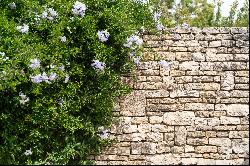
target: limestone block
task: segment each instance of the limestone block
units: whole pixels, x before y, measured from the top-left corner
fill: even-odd
[[[230,117],[222,116],[220,117],[221,123],[222,124],[226,124],[224,125],[233,124],[240,124],[240,118],[236,117]]]
[[[163,121],[163,117],[161,116],[153,116],[149,117],[150,124],[157,124],[158,122],[158,124],[162,122]]]
[[[179,126],[181,127],[175,127],[175,145],[185,145],[186,143],[187,130],[186,129],[184,126]]]
[[[185,153],[194,152],[194,147],[193,146],[185,145],[184,149],[185,147]]]
[[[199,63],[194,61],[187,61],[180,63],[179,67],[181,71],[182,70],[194,70],[194,71],[199,69]]]
[[[126,97],[124,101],[120,103],[121,113],[122,115],[129,116],[141,116],[145,115],[145,111],[146,101],[145,94],[143,92],[139,91],[133,91],[132,93],[127,96]]]
[[[177,165],[181,163],[181,161],[180,157],[176,157],[172,154],[159,154],[155,155],[147,156],[146,161],[147,161],[152,165]]]
[[[216,153],[217,151],[217,147],[215,146],[196,146],[195,148],[195,152],[198,153]]]
[[[192,53],[192,57],[194,61],[205,61],[205,54],[199,53],[201,52],[195,52],[197,53]]]
[[[222,45],[221,41],[212,41],[209,43],[209,47],[218,47],[222,46]]]
[[[147,90],[145,94],[146,96],[146,98],[150,98],[163,97],[168,97],[169,95],[169,91],[167,90],[162,89],[160,90]]]
[[[192,57],[190,52],[178,52],[174,53],[176,54],[176,60],[179,61],[189,61],[193,58]]]
[[[221,146],[227,146],[225,147],[231,146],[231,140],[228,138],[209,138],[209,143],[210,145]]]
[[[199,97],[199,91],[193,90],[175,90],[171,92],[170,91],[170,96],[171,98],[182,97]]]
[[[214,110],[214,104],[210,104],[200,103],[186,103],[185,106],[185,110]]]
[[[221,78],[221,89],[224,90],[232,90],[234,87],[234,75],[233,71],[228,71],[224,72],[224,73]]]
[[[206,60],[209,61],[213,61],[211,62],[216,61],[229,61],[233,60],[233,54],[208,54],[207,52],[206,56]]]
[[[226,109],[229,116],[248,116],[249,114],[249,105],[247,104],[229,104],[231,105],[227,105],[227,109]]]
[[[163,117],[163,121],[165,124],[172,125],[191,125],[191,124],[193,121],[195,117],[194,112],[188,111],[184,111],[180,112],[178,111],[176,112],[169,112],[165,113]]]

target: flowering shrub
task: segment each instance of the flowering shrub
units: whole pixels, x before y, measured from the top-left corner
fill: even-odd
[[[128,88],[120,82],[120,75],[129,71],[140,61],[139,54],[142,48],[143,42],[140,31],[141,27],[152,28],[159,24],[159,16],[153,16],[149,9],[150,3],[146,0],[59,0],[55,1],[47,0],[5,0],[0,2],[0,136],[0,164],[89,164],[88,158],[89,154],[99,152],[103,146],[113,141],[108,138],[108,129],[112,123],[113,117],[113,106],[116,98],[129,92]]]

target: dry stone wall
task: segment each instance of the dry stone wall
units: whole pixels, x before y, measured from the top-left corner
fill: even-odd
[[[144,59],[140,64],[136,70],[137,80],[135,81],[129,77],[124,77],[123,80],[132,86],[134,90],[131,94],[121,99],[117,105],[115,111],[121,115],[119,122],[115,124],[111,130],[111,137],[117,138],[119,142],[113,146],[108,148],[100,155],[95,157],[97,164],[110,165],[122,164],[145,165],[196,164],[201,165],[222,165],[220,164],[240,165],[249,163],[249,50],[249,32],[248,28],[193,28],[189,29],[179,29],[177,30],[169,29],[170,33],[165,33],[161,35],[149,34],[144,35],[145,48]],[[159,65],[159,60],[165,60],[171,63],[171,67],[166,69]]]

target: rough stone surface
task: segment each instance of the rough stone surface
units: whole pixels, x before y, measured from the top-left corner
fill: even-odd
[[[118,142],[112,146],[107,148],[98,156],[92,156],[96,161],[96,165],[217,165],[248,165],[249,161],[249,50],[249,32],[248,28],[202,28],[180,29],[176,32],[181,36],[181,40],[172,40],[172,34],[164,33],[160,36],[150,34],[145,34],[143,38],[148,47],[145,48],[144,61],[140,63],[136,71],[138,78],[135,82],[131,77],[122,77],[123,81],[134,89],[132,93],[120,99],[116,105],[114,111],[120,115],[120,121],[112,126],[110,137],[118,139]],[[165,69],[158,64],[159,60],[165,60],[172,63],[169,69]]]

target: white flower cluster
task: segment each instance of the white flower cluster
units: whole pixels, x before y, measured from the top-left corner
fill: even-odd
[[[156,26],[157,30],[161,31],[162,29],[163,31],[164,27],[162,23],[160,22],[161,12],[159,13],[155,12],[153,15],[153,19],[156,23]]]
[[[139,57],[134,57],[133,59],[135,64],[138,65],[139,65],[141,58]]]
[[[134,2],[142,4],[148,4],[149,2],[149,0],[134,0]]]
[[[108,39],[110,35],[108,31],[106,30],[101,30],[103,31],[98,31],[97,33],[98,37],[101,42],[106,42]]]
[[[189,24],[185,22],[182,24],[182,26],[185,30],[186,29],[190,28]]]
[[[171,63],[164,60],[162,60],[159,62],[160,66],[161,66],[166,69],[170,69],[171,65]]]
[[[45,10],[42,14],[41,18],[50,20],[51,21],[55,19],[58,15],[58,14],[53,8],[49,8]]]
[[[98,136],[102,138],[100,139],[107,139],[109,135],[109,131],[104,129],[104,127],[103,126],[99,127],[98,128],[98,133],[99,131]]]
[[[7,5],[9,6],[11,10],[15,10],[16,9],[16,5],[15,2],[12,2]]]
[[[44,71],[43,74],[39,74],[35,76],[30,76],[32,82],[37,84],[43,82],[50,83],[48,84],[52,83],[49,81],[54,81],[57,77],[56,73],[51,72],[49,76],[47,76],[47,75]]]
[[[65,40],[67,40],[65,36],[61,36],[59,37],[61,41],[62,43],[63,41],[63,43],[67,41]]]
[[[27,155],[32,155],[33,152],[31,150],[30,148],[30,150],[26,150],[24,153],[24,155],[29,156]]]
[[[4,52],[0,52],[0,58],[4,60],[2,61],[6,61],[9,60],[9,57],[6,56]]]
[[[79,16],[83,17],[85,14],[86,9],[87,9],[86,5],[78,1],[77,0],[73,6],[73,9],[72,10],[73,14]]]
[[[95,62],[90,65],[96,69],[100,70],[104,70],[105,66],[105,63],[103,62],[98,61],[100,60],[92,60]]]
[[[28,97],[24,94],[21,92],[20,91],[19,95],[21,98],[21,100],[19,100],[20,104],[25,104],[30,101],[29,97]]]
[[[69,79],[70,78],[68,74],[66,74],[65,78],[64,83],[68,83]]]
[[[133,42],[134,43],[139,46],[142,45],[143,41],[139,36],[132,34],[134,35],[131,35],[128,39],[127,37],[127,42],[123,45],[126,47],[131,48],[133,46]]]
[[[27,34],[29,30],[29,26],[27,24],[23,24],[23,26],[17,26],[16,28],[18,32],[19,30],[19,32]]]
[[[34,59],[32,59],[30,60],[31,64],[29,66],[30,68],[35,69],[40,67],[40,60],[36,58]]]

